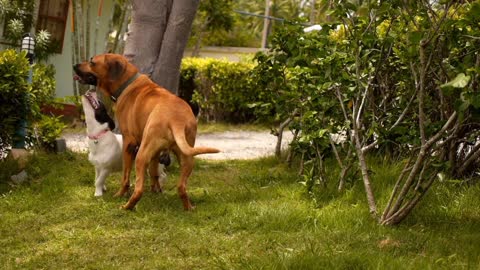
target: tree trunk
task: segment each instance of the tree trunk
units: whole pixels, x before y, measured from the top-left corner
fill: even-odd
[[[277,136],[277,141],[275,149],[275,156],[280,159],[281,157],[281,150],[283,135],[283,133],[285,129],[293,120],[296,115],[297,115],[298,109],[296,108],[288,118],[283,122],[279,125],[278,134],[274,134]]]
[[[139,68],[140,72],[151,76],[152,80],[161,86],[176,94],[178,93],[178,89],[180,70],[180,66],[186,44],[191,30],[191,26],[199,4],[199,0],[133,0],[132,19],[125,46],[124,53],[125,57]]]

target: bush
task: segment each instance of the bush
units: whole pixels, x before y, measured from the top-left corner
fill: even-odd
[[[38,145],[48,151],[55,151],[55,142],[57,138],[59,138],[63,130],[66,126],[62,121],[60,116],[55,117],[55,116],[49,117],[51,116],[42,115],[39,121],[35,124],[38,134],[37,141]]]
[[[42,106],[53,102],[55,87],[55,81],[54,77],[55,73],[53,66],[42,64],[35,64],[33,67],[32,82],[30,85],[27,81],[29,73],[29,63],[25,56],[25,52],[18,53],[14,50],[6,50],[0,52],[0,102],[2,105],[0,108],[0,113],[3,117],[0,121],[0,151],[3,152],[12,144],[15,131],[21,120],[25,119],[30,127],[34,124],[40,121],[44,121],[40,112]],[[27,128],[27,137],[32,137],[33,133],[32,129]],[[32,140],[33,144],[39,140]]]
[[[242,62],[238,63],[225,60],[198,58],[187,58],[183,60],[181,68],[180,91],[180,96],[187,100],[191,100],[200,107],[200,117],[205,120],[210,121],[226,121],[236,123],[254,121],[254,115],[248,105],[256,100],[257,96],[256,88],[251,78],[251,74],[254,64]]]
[[[30,92],[30,87],[27,83],[28,70],[29,66],[28,62],[23,52],[19,54],[13,50],[8,50],[0,52],[0,105],[0,114],[2,117],[0,121],[0,149],[2,151],[12,143],[14,133],[17,125],[22,116],[28,114],[27,105],[27,98]]]

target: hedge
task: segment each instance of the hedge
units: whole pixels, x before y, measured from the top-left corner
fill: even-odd
[[[257,94],[256,86],[252,78],[253,63],[243,62],[231,62],[226,60],[222,60],[209,58],[185,58],[182,62],[181,68],[180,91],[179,95],[185,99],[190,100],[200,108],[200,118],[207,121],[223,121],[235,123],[255,121],[254,114],[248,105],[255,102]]]

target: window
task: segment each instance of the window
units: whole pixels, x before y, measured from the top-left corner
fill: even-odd
[[[39,10],[37,24],[37,31],[44,30],[48,31],[51,35],[51,40],[55,47],[55,52],[60,53],[62,52],[64,39],[67,20],[69,4],[69,0],[40,0]]]

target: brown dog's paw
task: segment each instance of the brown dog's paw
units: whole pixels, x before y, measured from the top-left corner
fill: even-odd
[[[134,206],[132,206],[128,203],[125,204],[120,207],[120,208],[124,210],[134,210]]]
[[[123,193],[119,191],[119,192],[116,193],[112,196],[115,197],[120,197],[124,196],[124,193]]]
[[[123,197],[127,194],[129,190],[128,188],[126,189],[121,188],[118,192],[113,195],[115,197]]]
[[[187,211],[191,211],[195,210],[195,206],[191,205],[193,204],[187,204],[189,205],[184,205],[184,210]]]

